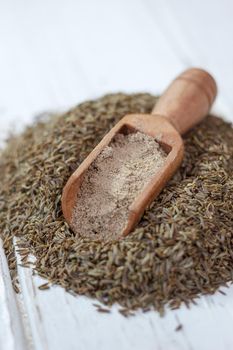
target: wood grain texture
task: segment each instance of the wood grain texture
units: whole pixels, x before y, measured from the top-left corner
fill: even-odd
[[[227,0],[202,1],[142,0],[97,1],[93,0],[44,0],[31,2],[27,0],[0,0],[0,43],[1,47],[0,64],[0,134],[1,140],[10,128],[19,128],[32,121],[32,116],[42,111],[66,109],[83,100],[93,98],[105,93],[117,91],[135,92],[144,90],[154,93],[162,92],[173,77],[189,66],[201,66],[213,74],[219,84],[219,96],[214,108],[233,122],[233,101],[230,94],[233,89],[233,49],[231,43],[233,3]],[[30,269],[24,269],[19,266],[19,276],[22,293],[19,299],[14,296],[3,252],[0,248],[0,350],[42,349],[55,350],[92,349],[155,349],[166,350],[181,349],[204,350],[231,349],[233,345],[232,329],[233,315],[233,287],[226,290],[226,297],[217,292],[214,296],[200,298],[197,306],[193,306],[189,310],[184,307],[176,311],[168,311],[163,319],[154,312],[143,314],[139,312],[136,317],[126,319],[120,315],[115,308],[110,315],[98,314],[93,306],[91,301],[83,297],[75,298],[59,287],[53,287],[47,291],[40,291],[37,287],[45,281],[32,275]],[[184,325],[180,331],[174,331],[179,324]]]
[[[217,86],[215,81],[211,75],[205,70],[194,68],[186,70],[177,77],[168,87],[159,99],[152,112],[152,114],[158,114],[164,116],[175,128],[181,135],[185,134],[188,131],[203,120],[203,119],[209,112],[216,97],[217,91]]]

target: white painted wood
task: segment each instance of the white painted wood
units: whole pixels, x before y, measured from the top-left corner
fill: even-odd
[[[22,315],[20,314],[15,294],[13,290],[10,278],[9,271],[5,255],[3,249],[1,239],[0,242],[0,350],[26,350],[28,347],[26,339],[25,332],[23,328]]]
[[[231,35],[232,29],[233,2],[230,0],[221,0],[206,1],[198,0],[192,1],[180,0],[176,1],[168,0],[146,0],[145,2],[148,14],[153,18],[155,12],[159,10],[159,16],[157,16],[156,21],[160,29],[173,48],[184,65],[188,67],[193,65],[203,67],[212,73],[215,77],[218,83],[219,92],[218,99],[216,106],[217,111],[221,112],[231,121],[233,113],[233,100],[231,96],[231,92],[233,88],[233,80],[230,73],[233,66],[233,48]]]
[[[38,1],[22,0],[0,0],[0,140],[13,127],[17,129],[32,121],[33,115],[46,110],[59,110],[68,108],[85,99],[93,98],[105,93],[117,91],[135,92],[144,90],[154,93],[160,92],[176,74],[188,66],[197,65],[208,69],[216,76],[220,88],[219,95],[215,108],[233,121],[233,101],[230,94],[233,89],[233,57],[232,36],[233,24],[232,19],[233,3],[229,0],[186,1],[182,0],[111,0],[42,0]],[[43,283],[42,279],[32,275],[30,269],[24,269],[19,266],[19,276],[22,293],[16,299],[11,286],[5,258],[0,246],[0,350],[20,350],[28,347],[36,350],[111,349],[185,349],[202,350],[229,349],[233,347],[232,329],[233,313],[233,287],[228,288],[226,296],[219,294],[209,297],[201,297],[197,305],[188,310],[184,307],[176,311],[168,310],[164,318],[160,318],[156,313],[139,314],[127,320],[118,313],[116,306],[110,315],[98,314],[93,306],[91,301],[83,297],[76,298],[67,293],[61,288],[56,286],[47,291],[41,291],[36,287]],[[180,323],[184,328],[177,333],[175,329]]]
[[[29,269],[19,268],[22,290],[25,300],[25,306],[33,329],[32,334],[36,344],[36,349],[100,349],[146,349],[159,349],[163,350],[172,349],[229,349],[231,342],[233,307],[233,291],[232,287],[226,297],[220,294],[213,297],[201,297],[198,306],[193,307],[189,311],[185,306],[177,311],[168,311],[164,319],[153,312],[143,314],[139,312],[137,316],[127,319],[120,315],[115,307],[111,314],[98,314],[92,304],[93,302],[84,297],[75,298],[57,286],[48,291],[40,291],[37,287],[46,281],[38,277],[32,278]],[[183,329],[177,332],[176,328],[179,324],[183,324]]]

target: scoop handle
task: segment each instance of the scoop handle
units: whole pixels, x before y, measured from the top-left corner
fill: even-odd
[[[207,71],[197,68],[192,68],[185,71],[174,80],[165,91],[163,95],[162,95],[152,111],[152,114],[159,114],[167,118],[171,124],[175,127],[180,134],[183,134],[201,121],[208,113],[213,103],[217,93],[217,86],[213,77]]]

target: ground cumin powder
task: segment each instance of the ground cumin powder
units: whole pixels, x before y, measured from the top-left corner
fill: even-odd
[[[116,302],[120,304],[122,314],[127,315],[133,310],[140,308],[146,311],[151,308],[163,312],[165,303],[173,308],[177,307],[183,302],[188,303],[201,294],[213,293],[220,287],[233,279],[233,130],[230,124],[217,117],[210,116],[184,137],[185,145],[185,158],[179,170],[160,195],[151,205],[134,231],[124,240],[111,242],[83,239],[72,232],[64,221],[61,210],[61,190],[71,174],[115,123],[127,113],[149,113],[154,105],[156,97],[146,94],[126,95],[120,94],[106,96],[95,101],[85,102],[64,115],[54,116],[43,122],[38,122],[16,137],[9,139],[0,157],[0,234],[3,241],[15,287],[17,274],[14,253],[13,238],[18,235],[19,249],[23,264],[27,266],[27,257],[30,252],[36,257],[35,270],[38,274],[48,279],[49,283],[59,284],[68,291],[92,297],[109,306]]]
[[[167,155],[155,140],[150,136],[137,132],[126,135],[119,133],[115,137],[109,146],[105,147],[84,175],[72,217],[72,227],[75,233],[77,233],[88,238],[97,239],[113,240],[119,238],[127,223],[130,206],[138,195],[162,166]]]

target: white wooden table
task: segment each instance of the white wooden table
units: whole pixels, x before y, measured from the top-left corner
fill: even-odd
[[[64,110],[86,99],[94,98],[106,93],[121,91],[129,92],[146,91],[154,93],[160,93],[174,76],[189,66],[200,66],[209,70],[217,79],[219,87],[219,96],[214,109],[229,119],[233,121],[233,41],[232,37],[233,25],[233,4],[231,0],[98,0],[6,0],[0,0],[0,136],[1,140],[8,130],[14,128],[19,129],[31,121],[34,115],[47,110]],[[2,247],[0,244],[0,350],[22,350],[125,349],[158,349],[162,350],[183,349],[202,350],[229,349],[233,348],[233,288],[228,288],[226,297],[218,293],[211,297],[202,297],[197,304],[189,310],[184,307],[177,311],[168,311],[163,319],[154,312],[143,314],[139,312],[134,318],[126,319],[114,309],[112,313],[107,315],[97,313],[90,300],[84,297],[75,298],[56,286],[47,291],[41,291],[36,288],[42,281],[39,277],[32,277],[30,270],[19,267],[19,275],[22,294],[15,295],[11,286],[8,268]],[[174,330],[179,324],[184,326],[179,332]]]

